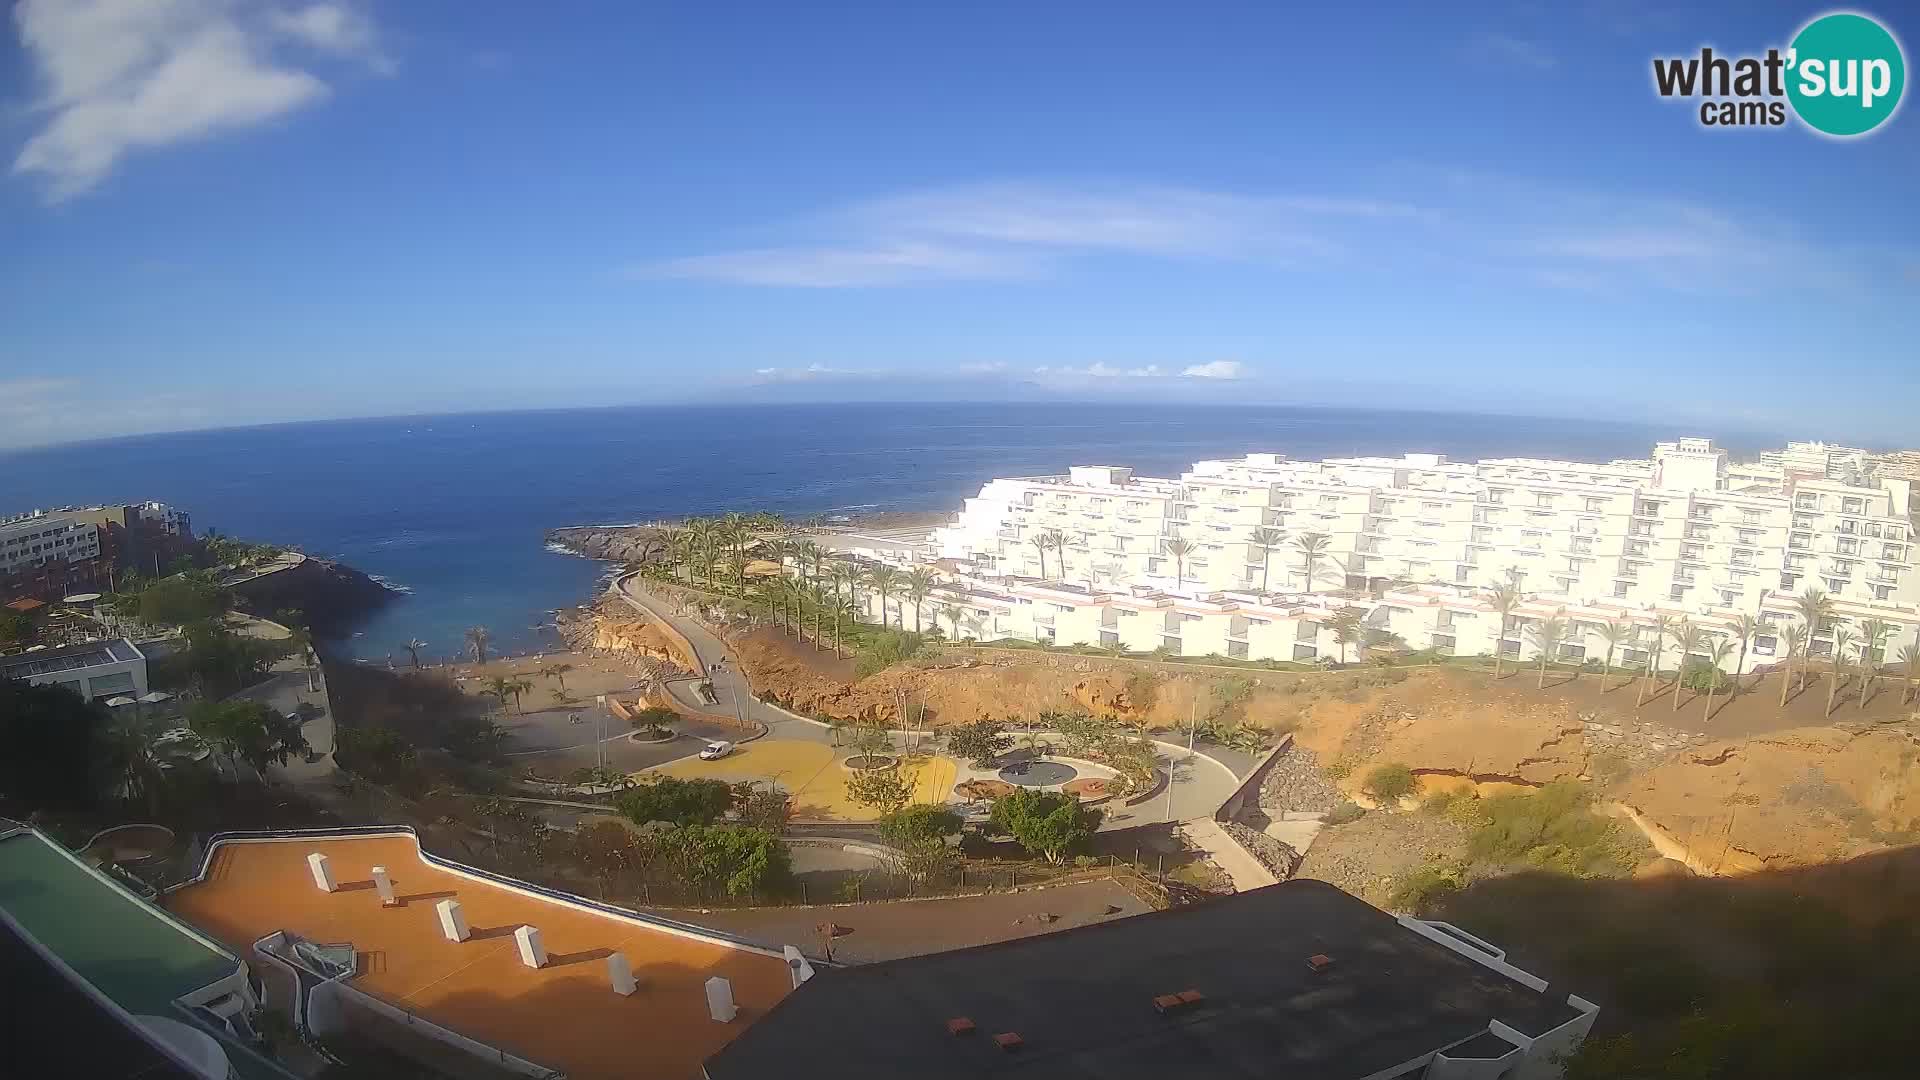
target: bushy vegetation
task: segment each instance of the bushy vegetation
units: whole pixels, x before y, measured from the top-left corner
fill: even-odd
[[[1015,740],[998,720],[983,717],[968,723],[949,729],[947,736],[948,748],[955,756],[967,759],[974,769],[985,769],[991,767],[993,760],[1012,748]]]
[[[210,697],[223,697],[258,682],[268,674],[276,663],[294,654],[300,646],[292,640],[262,638],[234,633],[219,621],[203,620],[185,624],[183,632],[185,648],[163,662],[155,680],[171,685],[186,683],[196,684]]]
[[[413,744],[397,733],[385,728],[337,727],[335,734],[335,759],[340,767],[375,783],[394,787],[415,794],[421,778],[418,768],[417,751]]]
[[[1102,817],[1100,810],[1083,806],[1072,795],[1021,788],[994,801],[989,821],[990,827],[997,832],[1011,837],[1029,852],[1057,865],[1065,862],[1075,849],[1091,838]]]
[[[642,709],[633,714],[631,722],[634,730],[645,737],[654,738],[662,738],[672,733],[671,725],[679,721],[680,715],[670,707],[654,705]]]
[[[1325,823],[1329,825],[1345,825],[1359,820],[1366,815],[1365,809],[1354,803],[1343,801],[1331,809],[1325,816]]]
[[[31,685],[21,680],[0,680],[0,791],[0,799],[14,816],[24,818],[39,810],[81,809],[92,806],[113,795],[115,746],[111,734],[111,720],[103,706],[85,701],[78,693],[58,685]]]
[[[684,779],[661,775],[620,795],[616,803],[621,813],[636,824],[644,825],[653,822],[666,822],[679,826],[711,824],[724,816],[734,805],[735,794],[732,786],[720,780],[706,779]]]
[[[1733,685],[1732,677],[1714,665],[1703,662],[1696,662],[1688,664],[1681,678],[1681,682],[1684,687],[1698,693],[1705,693],[1710,690],[1716,694],[1726,693]]]
[[[583,827],[568,844],[572,857],[614,894],[646,897],[696,899],[767,899],[783,894],[792,885],[789,853],[775,831],[750,825],[697,824],[678,826],[656,823],[634,830],[617,823],[605,822]]]
[[[1481,822],[1468,841],[1468,857],[1476,862],[1504,867],[1526,866],[1579,877],[1615,876],[1627,873],[1649,850],[1638,834],[1616,820],[1602,818],[1592,812],[1590,794],[1576,781],[1558,781],[1531,793],[1506,794],[1465,804]]]
[[[890,843],[901,846],[932,840],[942,840],[961,831],[962,818],[944,805],[920,804],[905,807],[883,816],[878,824],[881,836]]]
[[[884,816],[901,810],[911,801],[915,788],[913,776],[896,767],[869,768],[854,773],[845,781],[848,798],[856,804],[880,811]]]
[[[291,757],[307,753],[309,748],[298,719],[283,716],[262,702],[236,699],[218,702],[203,702],[194,706],[187,714],[188,727],[216,750],[233,760],[243,763],[256,773],[263,774],[269,764],[285,765]]]
[[[351,728],[390,730],[413,746],[441,751],[464,763],[496,762],[506,735],[483,711],[484,705],[473,696],[462,693],[453,682],[434,674],[395,674],[370,665],[344,664],[328,671],[329,692],[336,718],[336,733]]]
[[[882,630],[873,634],[859,649],[856,659],[856,673],[862,678],[919,655],[925,643],[923,635],[907,631],[893,630]]]
[[[1400,799],[1413,793],[1418,785],[1416,779],[1407,764],[1397,762],[1380,765],[1369,772],[1363,784],[1363,791],[1384,804],[1396,802]]]

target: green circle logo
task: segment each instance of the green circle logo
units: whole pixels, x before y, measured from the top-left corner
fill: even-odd
[[[1873,19],[1855,13],[1837,13],[1820,16],[1801,30],[1790,45],[1787,94],[1796,114],[1809,126],[1830,136],[1849,137],[1868,133],[1894,115],[1904,91],[1905,71],[1903,52],[1893,35]]]

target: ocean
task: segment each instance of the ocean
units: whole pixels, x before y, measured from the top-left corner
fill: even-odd
[[[374,574],[406,594],[340,645],[347,654],[379,662],[417,635],[436,657],[458,652],[465,627],[486,625],[499,648],[518,653],[552,646],[552,610],[584,601],[607,567],[546,548],[542,533],[557,526],[631,522],[730,511],[770,510],[791,516],[954,509],[990,477],[1062,472],[1071,464],[1132,465],[1140,475],[1175,475],[1198,459],[1270,450],[1302,458],[1425,451],[1456,457],[1549,456],[1591,460],[1647,456],[1654,441],[1697,432],[1619,423],[1340,409],[1048,403],[1031,405],[931,403],[610,408],[313,422],[106,440],[0,454],[0,516],[36,507],[161,500],[190,511],[197,534],[210,527],[239,538],[295,545]],[[1740,455],[1774,443],[1764,436],[1708,432]]]

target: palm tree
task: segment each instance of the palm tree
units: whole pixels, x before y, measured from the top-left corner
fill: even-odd
[[[868,570],[865,575],[867,585],[880,596],[880,625],[884,628],[887,624],[887,606],[893,591],[899,586],[900,572],[894,567],[885,564],[875,566]],[[901,615],[901,625],[904,630],[904,611]]]
[[[1654,636],[1651,655],[1636,698],[1636,708],[1640,707],[1652,682],[1657,676],[1663,654],[1665,641],[1671,630],[1673,622],[1669,616],[1657,615],[1653,625]]]
[[[850,565],[843,562],[837,562],[828,570],[828,577],[832,585],[835,649],[837,658],[841,655],[843,644],[842,622],[843,606],[839,592],[841,584],[848,586],[848,599],[847,604],[851,604],[853,584],[858,572]]]
[[[1859,647],[1862,669],[1863,685],[1857,698],[1858,708],[1863,711],[1875,687],[1875,678],[1884,655],[1883,651],[1886,639],[1892,630],[1891,624],[1878,619],[1867,619],[1860,622],[1861,641]]]
[[[926,567],[915,566],[904,577],[904,593],[912,601],[915,617],[915,633],[922,632],[922,608],[928,596],[938,584],[938,580]]]
[[[1906,703],[1912,695],[1914,681],[1920,671],[1920,644],[1911,643],[1901,646],[1897,659],[1904,666],[1906,675],[1901,698],[1902,704]]]
[[[1315,532],[1308,532],[1296,537],[1293,543],[1302,556],[1306,580],[1306,593],[1313,594],[1313,582],[1318,562],[1326,553],[1331,538],[1326,534]]]
[[[1732,644],[1725,639],[1715,637],[1708,646],[1711,665],[1708,672],[1709,677],[1703,721],[1711,720],[1714,689],[1720,676],[1725,661],[1732,652]],[[1733,684],[1737,686],[1737,678]]]
[[[1815,638],[1821,629],[1821,625],[1831,614],[1831,599],[1819,588],[1809,588],[1803,592],[1796,602],[1797,612],[1807,627],[1806,648],[1802,656],[1799,684],[1800,690],[1804,691],[1808,667],[1812,657]]]
[[[523,694],[532,690],[532,683],[517,677],[507,683],[507,689],[514,699],[516,711],[524,713],[521,699]]]
[[[1689,619],[1681,618],[1670,631],[1680,654],[1673,691],[1673,711],[1677,712],[1680,702],[1680,693],[1687,666],[1693,653],[1701,647],[1703,639],[1703,633],[1701,629],[1693,625]]]
[[[507,699],[514,694],[512,681],[503,676],[495,676],[488,680],[487,686],[483,693],[496,699],[504,714]]]
[[[1177,588],[1184,588],[1184,566],[1186,557],[1193,551],[1195,545],[1190,541],[1176,536],[1163,541],[1163,548],[1165,552],[1176,560],[1177,577]]]
[[[475,657],[477,663],[484,665],[487,661],[486,650],[491,641],[491,635],[485,626],[476,625],[467,629],[464,636],[468,647]]]
[[[565,678],[566,674],[574,670],[574,665],[567,663],[557,663],[541,669],[540,673],[544,676],[554,678],[558,684],[562,695],[566,692]]]
[[[1806,627],[1796,624],[1789,624],[1782,633],[1781,637],[1787,651],[1784,667],[1781,672],[1782,682],[1778,707],[1785,708],[1789,688],[1793,685],[1793,664],[1796,657],[1800,658],[1804,669],[1805,658],[1804,654],[1810,639]]]
[[[971,633],[974,641],[977,642],[985,640],[985,634],[988,623],[986,618],[976,613],[970,613],[962,619]]]
[[[1740,689],[1740,681],[1751,642],[1759,628],[1758,620],[1751,614],[1742,613],[1735,619],[1735,631],[1740,640],[1739,655],[1732,676],[1732,685],[1729,695],[1737,695]]]
[[[1248,537],[1249,544],[1260,549],[1262,553],[1262,565],[1261,592],[1264,596],[1268,591],[1269,571],[1272,551],[1286,540],[1286,533],[1282,530],[1270,527],[1260,527],[1252,530]]]
[[[1507,628],[1513,612],[1522,599],[1516,587],[1510,584],[1503,584],[1493,587],[1489,594],[1489,601],[1500,620],[1497,629],[1494,655],[1495,659],[1494,677],[1498,679],[1501,674],[1503,647]]]
[[[1632,640],[1636,629],[1629,623],[1617,618],[1611,618],[1601,625],[1599,633],[1607,647],[1603,667],[1603,689],[1610,678],[1611,666],[1618,648]]]
[[[1559,643],[1566,633],[1566,620],[1558,616],[1552,616],[1531,623],[1528,629],[1540,651],[1539,675],[1536,688],[1543,689],[1548,665],[1558,650]]]
[[[1326,624],[1341,649],[1341,664],[1347,663],[1347,647],[1360,636],[1362,614],[1358,608],[1344,607],[1329,617]]]
[[[723,543],[730,549],[734,566],[735,588],[739,595],[745,596],[744,574],[746,545],[754,538],[750,525],[744,515],[731,511],[723,517],[720,523]]]
[[[1833,710],[1835,694],[1844,671],[1845,657],[1853,642],[1852,631],[1844,626],[1834,629],[1833,635],[1829,677],[1829,694],[1824,715],[1830,716]]]
[[[711,587],[718,550],[725,542],[724,532],[719,522],[709,518],[696,518],[688,523],[687,528],[700,554],[702,582]]]
[[[960,625],[965,613],[963,609],[955,604],[948,603],[942,605],[938,610],[937,615],[948,620],[952,626],[952,635],[955,642],[961,641],[960,630]]]
[[[695,528],[690,523],[673,529],[668,533],[667,548],[670,557],[684,569],[688,586],[693,586],[693,564],[697,554],[701,548],[701,539]]]
[[[1043,581],[1046,577],[1046,565],[1045,558],[1046,552],[1051,545],[1049,534],[1042,532],[1031,536],[1028,541],[1035,549],[1039,556],[1040,566],[1039,576]]]
[[[408,651],[411,661],[411,665],[414,670],[420,670],[419,650],[426,647],[428,643],[417,638],[411,638],[403,647]]]

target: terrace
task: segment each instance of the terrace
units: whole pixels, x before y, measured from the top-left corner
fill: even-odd
[[[793,974],[779,954],[705,931],[544,892],[422,855],[412,834],[392,832],[341,836],[290,835],[226,841],[215,847],[201,880],[170,893],[169,907],[238,951],[282,930],[318,943],[351,943],[358,971],[344,985],[455,1032],[580,1080],[630,1076],[699,1077],[702,1063],[790,992]],[[740,1015],[729,1024],[709,1015],[705,984],[714,975],[729,980]],[[436,903],[457,900],[472,932],[468,941],[450,942],[441,929]],[[523,965],[514,934],[521,926],[536,926],[549,953],[538,969]],[[607,958],[616,952],[626,956],[638,985],[630,996],[613,991]],[[319,890],[307,862],[310,853],[324,854],[338,875],[336,892]],[[384,904],[370,875],[375,864],[389,869],[396,902]]]

